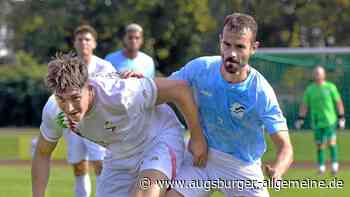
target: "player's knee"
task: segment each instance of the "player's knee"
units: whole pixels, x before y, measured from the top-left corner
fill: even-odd
[[[329,146],[336,145],[336,139],[332,139],[328,141],[328,144]]]
[[[167,187],[159,184],[159,180],[167,180],[168,178],[163,173],[156,170],[146,170],[142,172],[141,173],[139,177],[140,177],[135,184],[132,194],[133,197],[140,197],[153,196],[157,197],[161,196],[165,196],[167,191]]]
[[[325,149],[327,145],[326,143],[320,143],[322,144],[317,144],[317,146],[318,150]]]
[[[101,174],[103,166],[103,162],[100,160],[96,160],[98,161],[92,161],[94,167],[94,171],[97,177],[98,176]]]
[[[78,162],[80,163],[73,164],[74,175],[76,176],[80,176],[84,175],[88,173],[88,162],[84,160],[82,161]]]

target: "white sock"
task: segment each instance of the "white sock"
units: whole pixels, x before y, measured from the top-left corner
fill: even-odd
[[[88,174],[84,175],[75,177],[75,197],[89,197],[91,193],[91,185],[90,178]]]
[[[338,171],[339,167],[339,166],[338,162],[334,162],[333,164],[332,162],[332,171]]]
[[[321,172],[325,172],[326,170],[326,166],[324,165],[320,165],[319,168],[320,173]]]

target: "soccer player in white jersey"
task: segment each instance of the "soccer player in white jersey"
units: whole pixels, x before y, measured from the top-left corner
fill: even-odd
[[[105,58],[105,60],[109,61],[119,72],[132,71],[140,72],[146,77],[154,78],[155,74],[155,67],[153,59],[148,55],[139,50],[143,43],[143,28],[137,24],[133,23],[126,26],[125,30],[125,34],[123,38],[123,42],[124,48],[109,54]]]
[[[219,190],[223,192],[228,196],[255,196],[264,197],[269,195],[267,189],[263,187],[263,174],[261,168],[261,158],[266,149],[263,127],[267,130],[277,149],[277,158],[271,165],[266,167],[267,174],[275,181],[281,178],[291,164],[293,152],[289,138],[287,125],[279,106],[273,89],[262,75],[248,64],[249,57],[254,53],[258,45],[256,41],[257,25],[254,19],[248,15],[235,13],[225,18],[223,31],[220,37],[220,44],[221,56],[213,56],[194,59],[177,72],[173,73],[170,78],[175,79],[186,80],[189,84],[193,88],[200,114],[202,128],[208,142],[209,153],[206,168],[198,168],[190,165],[193,159],[189,156],[185,156],[184,165],[180,170],[177,179],[188,180],[190,185],[191,180],[201,180],[201,188],[175,187],[169,192],[168,196],[202,197],[209,196],[212,191]],[[207,181],[205,188],[202,184]]]
[[[102,168],[102,161],[105,155],[105,148],[99,145],[81,137],[72,132],[67,131],[64,135],[67,145],[67,159],[70,164],[72,164],[75,177],[75,197],[89,197],[91,192],[91,184],[88,172],[88,164],[90,163],[94,167],[94,171],[96,175],[96,184],[99,184],[99,178]],[[94,74],[103,72],[108,73],[115,72],[114,67],[108,62],[94,55],[93,52],[97,44],[97,33],[94,28],[88,25],[83,25],[76,28],[74,32],[74,46],[77,53],[87,66],[89,76],[93,76]],[[51,99],[52,103],[53,99]]]
[[[92,79],[88,79],[87,67],[79,59],[70,55],[61,55],[49,63],[47,81],[48,86],[54,93],[55,102],[48,102],[43,109],[42,123],[40,127],[41,133],[32,164],[32,181],[33,197],[44,197],[49,175],[50,157],[66,126],[78,135],[102,145],[110,150],[111,154],[105,161],[100,179],[100,183],[97,187],[97,197],[150,196],[164,196],[167,189],[154,183],[158,180],[165,180],[174,178],[179,167],[182,163],[184,148],[183,134],[184,130],[171,109],[165,105],[157,105],[166,102],[175,102],[184,115],[191,132],[191,142],[189,148],[193,155],[195,166],[203,166],[207,156],[207,145],[201,130],[196,106],[193,99],[191,90],[184,81],[176,81],[164,79],[137,78],[121,79],[117,75],[107,74],[102,74]],[[139,182],[145,179],[149,180],[149,187],[145,188]]]

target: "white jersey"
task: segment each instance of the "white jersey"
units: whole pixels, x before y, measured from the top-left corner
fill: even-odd
[[[88,65],[88,72],[89,76],[94,76],[94,74],[99,73],[109,73],[116,72],[116,71],[112,64],[109,62],[94,55],[93,55],[89,64]]]
[[[171,128],[181,127],[180,123],[177,119],[175,113],[166,105],[155,106],[157,95],[157,91],[156,86],[153,80],[148,78],[136,79],[137,78],[121,79],[118,77],[100,76],[89,80],[90,84],[94,87],[95,95],[94,106],[79,123],[79,134],[84,137],[111,150],[112,158],[119,159],[130,157],[143,152],[146,146],[161,132]],[[61,121],[63,114],[58,107],[53,97],[51,97],[44,107],[42,123],[40,129],[42,134],[46,140],[54,142],[60,138],[64,129]]]

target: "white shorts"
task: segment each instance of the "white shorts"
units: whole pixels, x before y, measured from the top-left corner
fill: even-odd
[[[145,170],[157,170],[163,173],[170,179],[174,179],[178,170],[182,164],[184,153],[184,142],[183,129],[179,128],[170,128],[170,129],[163,131],[161,136],[156,137],[144,151],[139,154],[126,159],[113,159],[110,153],[107,153],[104,162],[99,184],[96,189],[96,197],[126,197],[130,196],[131,189],[135,184],[140,173]]]
[[[73,164],[79,163],[80,161],[84,160],[95,161],[99,160],[103,160],[105,156],[106,149],[103,147],[86,139],[79,136],[73,132],[72,132],[68,130],[64,133],[64,137],[67,144],[67,159],[68,163]]]
[[[253,164],[248,165],[234,158],[230,155],[213,149],[209,149],[208,161],[205,168],[194,167],[193,164],[192,155],[186,151],[185,155],[184,164],[181,168],[176,180],[186,180],[186,186],[181,185],[181,187],[178,185],[171,187],[186,197],[208,197],[215,191],[221,191],[227,196],[232,197],[236,197],[240,196],[249,197],[257,196],[262,197],[268,197],[269,193],[265,187],[253,187],[251,183],[255,181],[263,182],[264,178],[261,167],[261,162],[259,161]]]

